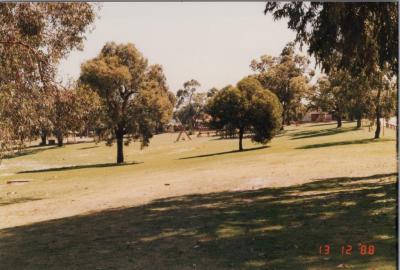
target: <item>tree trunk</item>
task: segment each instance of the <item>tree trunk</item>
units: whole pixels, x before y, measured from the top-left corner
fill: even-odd
[[[381,123],[380,121],[381,115],[380,101],[381,89],[378,89],[377,99],[376,110],[376,127],[375,134],[374,138],[377,139],[380,137]]]
[[[242,143],[244,130],[245,129],[241,128],[239,130],[239,151],[243,151],[243,147]]]
[[[377,123],[376,124],[376,128],[375,132],[374,139],[378,139],[380,136],[381,125],[380,118],[380,114],[377,110],[376,115],[376,119]]]
[[[40,145],[46,145],[47,143],[47,132],[43,130],[42,129],[41,136],[41,141]]]
[[[57,137],[57,145],[60,147],[64,146],[63,145],[63,135],[59,133],[58,133],[56,137]]]
[[[120,164],[124,162],[123,147],[123,129],[121,128],[117,128],[119,129],[116,129],[117,148],[117,163]]]
[[[282,124],[280,130],[284,130],[285,118],[285,114],[283,111],[282,116]]]
[[[286,114],[286,123],[289,127],[291,125],[290,121],[289,112],[289,110]]]
[[[341,128],[342,126],[342,117],[339,113],[337,116],[337,128]]]
[[[362,122],[361,121],[361,117],[357,117],[357,128],[361,128]]]

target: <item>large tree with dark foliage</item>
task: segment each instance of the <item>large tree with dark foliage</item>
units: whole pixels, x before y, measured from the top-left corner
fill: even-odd
[[[308,52],[313,55],[326,73],[330,73],[331,69],[341,70],[351,73],[354,77],[365,76],[376,91],[376,112],[377,126],[374,138],[379,138],[380,130],[381,104],[382,86],[393,78],[397,79],[398,67],[398,2],[368,2],[344,3],[310,2],[268,2],[265,9],[265,13],[272,13],[275,19],[288,18],[288,27],[296,31],[296,42],[309,45]],[[376,77],[383,80],[377,82]]]
[[[280,129],[281,123],[282,107],[276,95],[270,91],[263,88],[259,81],[250,77],[248,77],[241,80],[236,87],[228,86],[218,91],[209,101],[207,105],[207,111],[212,117],[211,126],[218,129],[223,129],[228,127],[238,131],[239,139],[239,151],[243,151],[243,144],[242,142],[245,131],[250,132],[253,141],[265,144],[273,138]]]
[[[383,70],[388,63],[393,73],[397,74],[398,64],[398,2],[375,3],[371,2],[343,3],[313,2],[268,2],[265,9],[265,13],[272,13],[275,19],[288,18],[288,27],[296,31],[296,41],[309,45],[309,53],[314,56],[327,73],[332,68],[332,64],[329,60],[331,55],[340,55],[339,68],[344,68],[358,73],[365,69],[370,73],[378,67]]]

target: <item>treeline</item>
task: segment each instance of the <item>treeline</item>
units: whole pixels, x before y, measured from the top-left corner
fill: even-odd
[[[394,97],[397,93],[398,67],[398,2],[339,3],[317,2],[293,2],[289,3],[277,2],[267,2],[264,13],[271,13],[275,20],[284,18],[288,20],[287,26],[296,32],[295,42],[308,45],[308,54],[314,56],[328,77],[322,79],[317,86],[317,93],[314,101],[316,105],[334,107],[339,117],[347,111],[352,116],[357,117],[359,126],[361,117],[375,118],[376,124],[375,139],[380,137],[380,118],[389,116],[394,109]],[[326,96],[329,97],[325,103]]]
[[[380,119],[395,115],[397,87],[397,75],[386,66],[382,68],[377,68],[372,75],[367,75],[366,70],[360,73],[355,74],[340,66],[340,60],[338,56],[330,56],[331,66],[329,71],[315,76],[315,71],[310,68],[310,59],[306,56],[295,54],[294,43],[289,43],[283,50],[279,57],[264,55],[258,60],[253,60],[250,66],[256,73],[255,77],[260,81],[264,88],[272,90],[278,97],[283,107],[282,122],[288,125],[293,121],[300,121],[308,111],[313,110],[332,113],[337,121],[337,127],[341,127],[343,118],[357,121],[357,127],[361,128],[361,119],[368,119],[372,125],[377,123],[375,138],[379,138],[380,132]]]
[[[213,88],[206,93],[195,93],[196,88],[191,88],[190,100],[183,108],[175,112],[189,130],[193,128],[197,119],[203,120],[210,116],[208,122],[210,127],[223,131],[231,136],[237,136],[239,140],[239,149],[243,150],[241,141],[244,132],[248,133],[255,142],[267,143],[273,136],[267,134],[276,134],[276,126],[282,129],[293,122],[301,122],[306,113],[313,110],[331,113],[337,121],[337,127],[341,128],[343,119],[356,120],[356,127],[361,128],[362,119],[368,120],[370,126],[375,125],[376,127],[374,138],[379,138],[381,118],[388,118],[395,115],[396,110],[397,76],[387,67],[383,69],[377,68],[372,77],[366,75],[366,71],[356,75],[340,67],[339,58],[331,58],[335,63],[328,72],[316,76],[315,72],[310,66],[310,57],[296,53],[295,43],[288,43],[279,56],[264,55],[257,59],[251,61],[250,68],[255,72],[239,82],[237,88],[228,86],[220,90]],[[281,111],[280,115],[265,113],[261,114],[250,110],[256,108],[255,102],[259,97],[255,95],[256,91],[240,86],[244,82],[254,85],[254,89],[261,88],[264,93],[272,93],[277,99],[279,103],[273,102],[275,111]],[[262,138],[256,139],[262,127],[266,129]],[[250,119],[254,122],[260,121],[259,125],[248,123]],[[188,92],[180,89],[178,96]],[[270,124],[278,119],[280,125]],[[264,97],[263,102],[269,99]]]
[[[106,43],[96,57],[82,64],[79,80],[62,85],[55,80],[58,63],[71,49],[81,49],[87,31],[91,30],[96,14],[97,5],[86,3],[0,3],[0,155],[12,152],[17,148],[23,148],[26,141],[40,138],[44,145],[50,135],[56,137],[58,146],[63,146],[64,138],[71,132],[82,135],[92,134],[110,144],[117,142],[117,163],[124,162],[123,147],[133,141],[140,141],[142,147],[147,146],[153,134],[163,131],[173,118],[180,129],[195,130],[205,125],[210,128],[224,131],[239,138],[239,150],[243,150],[242,139],[246,133],[254,141],[265,144],[287,125],[294,121],[300,121],[309,109],[334,113],[340,129],[343,118],[357,120],[357,127],[361,127],[361,119],[368,119],[376,124],[375,139],[380,137],[380,118],[395,115],[397,87],[397,29],[395,39],[386,39],[397,27],[396,3],[348,3],[339,5],[328,3],[292,3],[284,4],[267,2],[266,12],[272,12],[275,18],[289,17],[289,27],[297,31],[296,42],[309,45],[309,55],[313,55],[321,66],[323,73],[317,78],[311,66],[309,57],[296,52],[295,42],[287,44],[279,56],[264,55],[249,64],[253,73],[239,81],[236,86],[227,86],[221,89],[213,88],[206,92],[199,92],[200,83],[195,80],[186,81],[176,95],[169,89],[161,64],[149,65],[147,59],[131,44],[118,44],[111,42]],[[351,19],[364,26],[354,32],[345,22]],[[326,16],[327,12],[343,15],[337,17]],[[327,32],[329,28],[329,38],[322,38]]]

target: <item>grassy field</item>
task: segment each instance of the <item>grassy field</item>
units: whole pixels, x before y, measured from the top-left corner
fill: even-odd
[[[87,143],[71,144],[64,147],[31,147],[17,157],[4,160],[0,168],[0,264],[3,269],[280,269],[396,269],[396,185],[395,132],[388,129],[380,140],[371,140],[374,134],[366,129],[356,130],[353,123],[347,123],[339,130],[333,123],[290,127],[266,146],[256,145],[246,139],[244,152],[237,152],[238,140],[222,140],[215,137],[200,137],[189,141],[174,143],[177,134],[156,135],[148,148],[141,151],[136,143],[125,149],[127,165],[115,166],[115,146],[111,148],[103,144]],[[375,255],[360,256],[358,248],[359,243],[375,245]],[[327,256],[319,255],[319,247],[324,244],[331,244],[331,253]],[[353,245],[352,255],[341,256],[340,249],[341,245]]]

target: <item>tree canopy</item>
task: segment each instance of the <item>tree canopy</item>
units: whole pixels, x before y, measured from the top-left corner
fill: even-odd
[[[57,63],[61,58],[65,56],[73,49],[82,49],[82,47],[86,32],[94,21],[95,17],[95,5],[88,3],[5,3],[0,6],[0,46],[2,73],[1,80],[13,80],[22,82],[27,81],[32,83],[38,80],[45,86],[53,81]]]
[[[59,84],[54,80],[59,60],[64,57],[73,49],[81,49],[84,41],[86,32],[90,30],[96,15],[96,5],[88,3],[1,3],[0,8],[0,101],[4,106],[0,106],[1,133],[7,134],[7,140],[2,140],[3,145],[6,141],[15,145],[16,142],[34,138],[41,131],[50,132],[53,127],[49,117],[55,103],[56,95],[60,89]]]
[[[302,101],[309,93],[310,88],[308,84],[310,78],[313,74],[313,70],[308,67],[309,63],[309,59],[305,56],[300,55],[295,53],[294,43],[288,43],[282,51],[280,57],[275,57],[267,55],[261,56],[260,60],[252,60],[250,66],[252,70],[257,72],[256,77],[261,83],[263,87],[272,91],[277,95],[282,105],[283,110],[282,113],[282,129],[284,124],[290,124],[290,120],[296,120],[301,116],[303,109]]]
[[[296,31],[296,41],[309,46],[308,52],[315,57],[317,62],[321,63],[324,70],[329,73],[330,69],[335,66],[330,61],[331,55],[340,55],[339,68],[349,70],[358,75],[364,68],[369,75],[378,67],[383,70],[388,63],[393,74],[397,74],[398,68],[398,2],[367,2],[345,3],[313,2],[268,2],[265,9],[265,13],[272,13],[275,19],[288,18],[288,28]]]
[[[165,78],[161,66],[149,66],[147,60],[136,48],[133,44],[117,44],[113,42],[106,43],[97,57],[82,64],[81,71],[80,81],[96,91],[102,100],[105,107],[107,118],[107,125],[109,133],[108,141],[111,143],[115,138],[117,141],[117,163],[124,163],[123,148],[124,136],[127,137],[126,144],[133,140],[140,140],[142,147],[147,146],[156,128],[158,122],[164,122],[168,120],[172,113],[173,101],[166,85]]]
[[[200,88],[200,84],[196,79],[192,79],[187,81],[183,84],[183,88],[179,89],[176,94],[176,99],[177,99],[175,111],[174,116],[183,126],[182,128],[188,128],[191,132],[195,126],[196,118],[202,111],[204,103],[204,95],[196,93],[199,86]]]
[[[342,71],[333,72],[333,69],[329,76],[325,75],[319,78],[315,87],[315,91],[311,99],[311,105],[315,108],[323,110],[321,111],[334,112],[337,122],[337,127],[342,127],[342,119],[344,115],[348,110],[350,105],[349,96],[350,91],[349,84],[350,76],[346,73]]]
[[[239,81],[236,87],[228,86],[216,92],[207,104],[207,111],[212,117],[211,125],[218,129],[231,128],[238,130],[239,140],[239,150],[242,151],[243,147],[242,141],[245,131],[251,132],[252,141],[265,144],[275,136],[281,125],[282,108],[276,95],[270,91],[263,88],[260,82],[250,76]]]

